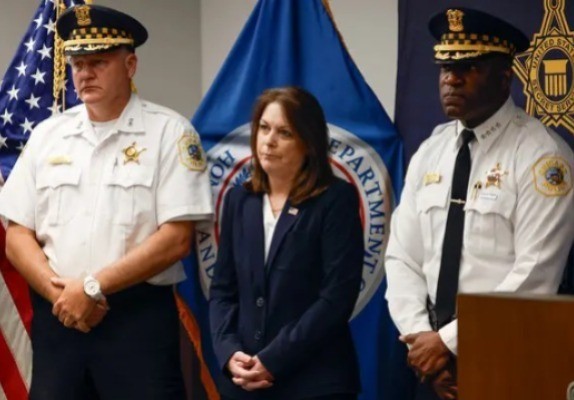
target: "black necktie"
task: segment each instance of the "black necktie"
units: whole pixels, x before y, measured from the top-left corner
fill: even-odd
[[[473,131],[465,129],[461,132],[463,143],[458,152],[454,167],[451,189],[451,194],[448,214],[441,257],[441,262],[435,306],[438,326],[439,329],[452,320],[456,310],[456,297],[458,290],[459,273],[464,229],[464,221],[465,217],[464,210],[468,188],[471,165],[471,156],[468,144],[475,139]]]

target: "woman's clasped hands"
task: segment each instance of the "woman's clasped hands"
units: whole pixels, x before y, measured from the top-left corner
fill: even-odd
[[[251,356],[240,351],[238,351],[233,354],[228,363],[227,367],[232,376],[232,381],[237,385],[248,391],[272,387],[274,378],[261,362],[257,356]]]

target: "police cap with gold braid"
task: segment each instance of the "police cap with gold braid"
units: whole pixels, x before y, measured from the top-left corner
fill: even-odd
[[[452,8],[434,15],[429,22],[429,28],[432,34],[439,42],[434,48],[436,62],[440,64],[471,61],[498,53],[512,58],[516,53],[524,52],[529,46],[529,40],[520,30],[503,20],[481,11],[467,8]]]
[[[64,42],[64,54],[69,55],[80,55],[104,52],[123,46],[133,49],[141,45],[147,40],[148,34],[144,26],[134,18],[122,12],[104,6],[84,4],[72,7],[66,10],[58,19],[56,24],[57,32]]]

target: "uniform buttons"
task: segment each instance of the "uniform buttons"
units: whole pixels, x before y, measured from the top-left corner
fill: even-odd
[[[260,297],[256,299],[256,306],[260,308],[264,306],[265,305],[265,301],[263,297]]]
[[[255,340],[259,341],[260,340],[262,336],[262,332],[259,330],[257,330],[254,335]]]

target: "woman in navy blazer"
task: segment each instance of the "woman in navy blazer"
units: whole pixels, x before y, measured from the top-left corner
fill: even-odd
[[[232,188],[225,196],[218,256],[210,291],[210,317],[213,345],[222,373],[218,386],[223,399],[259,399],[290,400],[305,399],[338,400],[356,399],[360,388],[358,364],[348,323],[360,288],[363,254],[363,239],[357,191],[352,185],[334,176],[328,160],[328,129],[322,109],[315,97],[301,88],[287,87],[265,91],[256,102],[251,127],[251,146],[253,157],[253,176],[245,185]]]

